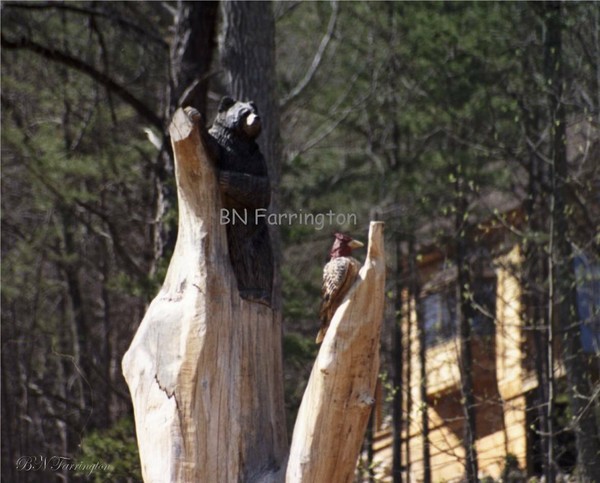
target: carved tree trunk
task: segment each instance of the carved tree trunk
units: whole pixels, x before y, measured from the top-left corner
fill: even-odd
[[[132,395],[143,475],[145,482],[284,482],[287,447],[284,412],[280,316],[269,307],[240,299],[229,259],[225,228],[219,221],[221,201],[214,167],[204,143],[205,128],[200,125],[202,117],[180,109],[176,112],[170,130],[174,153],[179,205],[179,230],[176,246],[162,289],[151,304],[123,361],[123,371]],[[352,479],[374,396],[379,363],[379,339],[383,313],[385,268],[383,246],[383,222],[373,222],[370,229],[368,255],[357,281],[334,316],[316,363],[298,416],[286,482],[340,482]]]
[[[379,367],[379,347],[381,323],[383,316],[385,285],[385,267],[382,222],[371,222],[367,258],[354,285],[332,319],[311,374],[298,414],[293,436],[286,477],[286,482],[326,482],[331,483],[352,481],[357,460],[374,400],[375,388]]]
[[[191,482],[267,481],[283,467],[287,446],[284,414],[280,318],[268,307],[240,299],[229,259],[225,228],[219,221],[220,197],[214,168],[208,156],[198,127],[200,119],[190,119],[184,111],[178,109],[170,129],[174,154],[179,206],[179,227],[177,243],[162,289],[151,304],[123,361],[123,370],[132,395],[143,475],[146,482],[172,481]]]

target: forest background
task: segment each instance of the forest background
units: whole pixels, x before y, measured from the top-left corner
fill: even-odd
[[[238,92],[233,72],[239,64],[248,68],[245,79],[267,125],[260,145],[268,158],[276,212],[355,213],[359,223],[345,226],[283,225],[275,229],[284,329],[283,337],[286,403],[291,428],[316,352],[321,274],[334,231],[343,231],[364,239],[369,219],[385,220],[389,251],[389,300],[382,343],[382,377],[386,386],[385,411],[396,418],[403,377],[398,375],[398,323],[404,309],[401,291],[415,286],[420,246],[450,245],[459,268],[476,251],[467,235],[482,217],[506,224],[503,212],[523,205],[524,221],[513,234],[525,248],[523,283],[541,309],[528,328],[540,335],[538,349],[548,348],[555,313],[574,314],[575,256],[585,252],[591,263],[599,264],[600,166],[597,149],[576,154],[576,162],[567,162],[567,129],[570,124],[597,127],[600,120],[600,5],[596,3],[313,2],[2,2],[2,477],[9,481],[30,481],[32,474],[17,471],[16,460],[25,455],[59,455],[78,461],[109,461],[113,467],[99,479],[140,479],[129,394],[121,373],[121,360],[150,301],[161,285],[175,238],[177,211],[167,127],[172,114],[179,105],[195,105],[210,125],[220,97]],[[593,460],[598,454],[598,390],[582,366],[579,324],[561,328],[565,343],[568,383],[579,392],[569,395],[580,473],[594,475]],[[236,10],[242,12],[258,37],[236,39],[243,49],[230,48]],[[458,331],[463,341],[469,342],[469,319],[464,317]],[[541,389],[549,388],[548,368],[539,367]],[[65,470],[60,476],[71,482],[89,477]],[[540,411],[546,444],[555,444]],[[547,408],[549,393],[541,390],[538,404]],[[267,93],[260,77],[251,77],[256,70],[268,76]],[[552,475],[554,461],[544,461],[544,473]],[[501,203],[485,204],[492,192]],[[468,293],[459,294],[468,310]]]

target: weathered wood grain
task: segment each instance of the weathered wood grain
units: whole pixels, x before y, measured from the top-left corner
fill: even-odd
[[[332,319],[311,374],[298,414],[293,436],[286,476],[287,483],[308,482],[349,482],[353,480],[357,460],[363,440],[371,409],[375,401],[374,396],[379,367],[379,351],[381,324],[383,316],[385,285],[385,264],[382,222],[371,222],[367,257],[355,283]]]
[[[146,482],[187,482],[282,481],[287,447],[284,411],[280,319],[268,306],[241,300],[229,261],[225,228],[219,221],[220,196],[214,167],[204,144],[199,116],[179,109],[176,113],[170,128],[174,155],[179,208],[178,239],[162,289],[152,302],[123,361],[123,371],[132,395],[143,476]]]

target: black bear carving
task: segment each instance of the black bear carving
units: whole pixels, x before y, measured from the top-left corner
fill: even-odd
[[[241,297],[247,300],[270,305],[272,288],[273,272],[272,248],[265,216],[256,217],[256,209],[268,209],[270,201],[270,186],[266,162],[256,141],[261,131],[261,120],[254,102],[240,102],[225,96],[221,101],[213,124],[209,131],[209,136],[217,143],[213,146],[215,155],[223,206],[232,215],[234,210],[241,215],[247,215],[245,223],[231,215],[226,227],[229,254]]]

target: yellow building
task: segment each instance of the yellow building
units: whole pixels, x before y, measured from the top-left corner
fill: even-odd
[[[496,237],[494,246],[473,284],[472,295],[477,311],[472,323],[472,375],[476,409],[476,447],[480,477],[500,478],[508,454],[513,455],[524,475],[540,474],[539,433],[534,429],[538,411],[535,404],[537,382],[532,329],[526,324],[527,313],[518,273],[522,264],[522,250],[520,244],[507,242],[507,237]],[[420,339],[413,302],[409,316],[403,320],[403,392],[402,465],[403,481],[423,482],[423,411],[427,411],[429,431],[429,447],[432,482],[460,481],[465,473],[465,453],[463,445],[464,417],[461,393],[460,350],[454,313],[456,305],[456,268],[447,262],[443,254],[434,251],[422,256],[419,271],[421,281],[420,301],[425,335]],[[374,464],[377,481],[391,481],[393,436],[390,422],[384,423],[374,437]],[[590,357],[598,353],[600,342],[600,320],[598,313],[600,302],[600,265],[589,268],[595,293],[583,303],[593,304],[596,315],[585,335]],[[422,399],[420,340],[425,341],[426,402]],[[557,383],[563,383],[564,370],[558,356],[560,349],[556,346],[554,373]],[[561,441],[567,441],[563,454],[558,454],[556,459],[573,460],[568,444],[572,434],[563,432]],[[566,403],[558,401],[555,408],[557,412],[563,411]],[[511,216],[520,217],[516,209]]]

